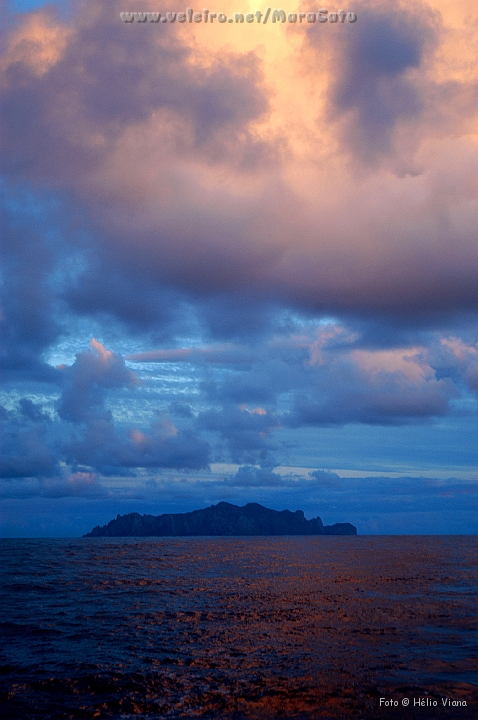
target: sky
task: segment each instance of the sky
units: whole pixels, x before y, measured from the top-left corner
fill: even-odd
[[[0,4],[0,254],[0,509],[2,537],[78,536],[122,513],[186,512],[223,501],[239,504],[256,501],[275,509],[301,510],[325,523],[352,522],[361,534],[466,534],[478,532],[478,61],[478,17],[472,0],[417,2],[350,2],[357,22],[237,23],[122,22],[120,12],[139,8],[111,0],[75,0],[45,4],[40,0],[16,0]],[[142,0],[141,11],[184,12],[182,3]],[[209,12],[256,12],[256,4],[223,0]],[[281,5],[287,14],[319,10],[306,0]]]

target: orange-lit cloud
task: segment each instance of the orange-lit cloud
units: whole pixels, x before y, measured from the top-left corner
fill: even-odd
[[[478,108],[476,87],[475,26],[466,20],[470,7],[463,3],[452,13],[441,4],[358,3],[359,22],[344,27],[238,26],[163,26],[121,23],[114,4],[107,9],[90,0],[68,27],[41,11],[27,16],[11,36],[9,48],[43,39],[32,76],[30,57],[7,55],[6,84],[13,93],[17,80],[25,88],[35,122],[23,130],[37,137],[34,150],[24,136],[16,137],[15,117],[22,112],[22,96],[13,96],[4,120],[7,138],[25,176],[68,190],[89,209],[100,236],[100,255],[119,272],[205,296],[218,292],[248,292],[309,308],[391,314],[431,314],[475,307],[478,252],[475,240],[477,198],[475,121]],[[448,29],[461,32],[460,53],[449,42]],[[70,301],[79,304],[79,288]],[[7,169],[15,161],[6,154]]]

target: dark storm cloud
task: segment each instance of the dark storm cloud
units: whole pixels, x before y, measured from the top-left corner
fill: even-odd
[[[268,332],[275,319],[275,307],[267,299],[263,299],[259,293],[251,288],[249,293],[239,293],[229,295],[225,293],[215,294],[212,298],[207,298],[199,305],[199,312],[211,336],[223,339],[234,339],[238,337],[242,337],[250,341]]]
[[[155,335],[167,337],[188,329],[188,318],[189,310],[181,293],[163,288],[152,282],[147,282],[144,277],[115,268],[105,257],[101,263],[91,261],[87,272],[74,280],[64,289],[62,296],[71,310],[81,316],[98,318],[100,321],[109,316],[119,319],[131,333],[137,334],[155,328]]]
[[[54,244],[47,241],[45,228],[38,223],[38,211],[18,217],[7,203],[12,200],[7,193],[0,192],[0,331],[1,335],[0,354],[0,375],[2,379],[13,378],[17,379],[30,378],[54,382],[57,378],[57,372],[42,360],[42,353],[58,336],[61,328],[55,316],[55,288],[50,278],[57,266]],[[20,193],[20,202],[27,204],[30,199],[27,193]]]
[[[342,137],[354,155],[370,161],[390,152],[393,146],[393,133],[401,121],[408,121],[418,117],[423,109],[423,101],[416,73],[409,72],[419,68],[424,59],[425,52],[434,41],[437,19],[430,9],[421,4],[398,5],[386,2],[375,5],[359,5],[356,9],[360,21],[345,33],[340,34],[336,42],[333,79],[329,90],[330,112],[332,119],[344,119]],[[309,42],[315,43],[323,42],[317,33],[308,31]]]
[[[330,79],[327,90],[327,120],[331,121],[350,157],[372,168],[382,163],[400,175],[421,174],[424,168],[422,163],[413,159],[417,150],[426,138],[464,134],[478,111],[478,83],[475,79],[455,73],[452,79],[443,78],[443,73],[433,71],[444,60],[441,54],[455,32],[457,41],[463,37],[462,67],[475,63],[468,53],[472,37],[466,35],[466,20],[464,32],[447,27],[439,3],[428,4],[421,2],[392,2],[385,0],[356,4],[359,21],[345,32],[322,37],[310,28],[307,33],[307,44],[315,49],[319,58],[326,46],[330,54]]]
[[[24,398],[19,403],[19,412],[8,411],[0,405],[0,477],[12,479],[35,476],[40,477],[53,474],[57,467],[58,460],[54,448],[54,443],[49,435],[51,422],[31,400]]]

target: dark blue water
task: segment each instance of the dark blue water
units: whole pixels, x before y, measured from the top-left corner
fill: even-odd
[[[446,698],[467,702],[458,708],[408,708],[423,718],[478,718],[478,537],[413,537],[165,538],[135,539],[1,540],[1,705],[3,716],[12,720],[50,718],[330,718],[403,716],[404,708],[385,710],[378,705],[380,696]]]

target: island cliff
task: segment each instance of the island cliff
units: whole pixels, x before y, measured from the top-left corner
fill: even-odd
[[[226,502],[221,502],[216,505],[203,509],[181,514],[165,514],[158,516],[131,513],[123,516],[119,515],[103,527],[97,526],[83,537],[96,537],[195,536],[240,536],[253,535],[257,536],[278,535],[357,535],[357,529],[350,523],[339,523],[325,527],[319,517],[307,521],[302,510],[294,512],[288,510],[278,511],[266,508],[256,503],[249,503],[242,508]]]

